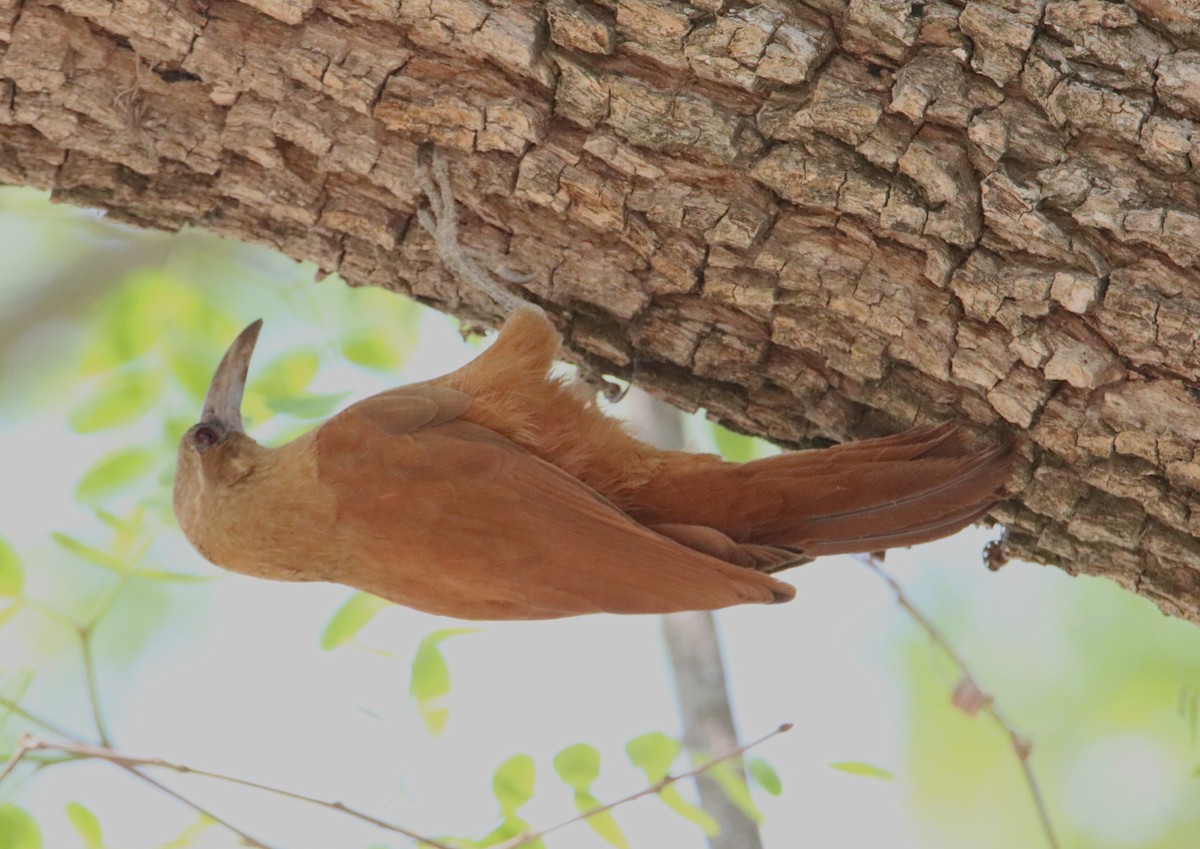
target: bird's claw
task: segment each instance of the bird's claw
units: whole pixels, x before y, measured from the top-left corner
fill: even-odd
[[[525,302],[501,285],[477,258],[479,254],[464,247],[459,240],[457,208],[452,189],[447,158],[441,149],[431,144],[425,144],[418,149],[414,174],[416,184],[425,198],[417,204],[416,214],[419,223],[433,238],[438,253],[446,267],[460,279],[483,291],[508,313]],[[495,269],[495,275],[515,285],[533,280],[532,275],[524,275],[505,269]]]

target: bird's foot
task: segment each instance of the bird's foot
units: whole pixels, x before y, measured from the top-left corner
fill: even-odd
[[[419,224],[433,237],[438,253],[446,267],[461,280],[474,286],[486,294],[507,312],[511,312],[526,302],[498,282],[491,272],[485,269],[478,252],[465,248],[459,241],[457,208],[451,185],[447,160],[443,150],[433,145],[424,145],[419,149],[414,174],[417,185],[424,196],[424,202],[419,202],[416,210]],[[528,283],[534,277],[498,267],[493,273],[510,284]]]

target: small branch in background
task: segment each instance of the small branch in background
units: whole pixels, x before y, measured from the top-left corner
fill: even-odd
[[[131,766],[126,765],[121,767],[138,779],[152,786],[222,826],[241,839],[246,845],[260,849],[278,849],[257,839],[170,788]],[[29,711],[19,704],[0,695],[0,707],[53,734],[77,745],[85,745],[74,735],[57,725]],[[27,760],[36,752],[54,750],[53,746],[32,747],[31,743],[38,742],[36,738],[27,734],[22,736],[17,747],[6,762],[4,770],[0,774],[0,783],[9,776],[22,761]],[[78,755],[69,755],[66,760],[38,762],[38,769],[79,759]]]
[[[882,569],[878,561],[869,555],[858,555],[854,557],[889,585],[899,605],[916,625],[947,655],[958,668],[960,679],[954,690],[953,704],[971,716],[981,712],[988,714],[1009,738],[1011,747],[1020,765],[1048,845],[1052,849],[1058,849],[1059,845],[1041,792],[1029,760],[1033,744],[1017,732],[998,707],[993,697],[978,686],[969,666],[938,627],[919,610],[894,578]]]
[[[92,642],[94,631],[89,627],[80,627],[78,631],[90,705],[94,724],[101,744],[107,747],[111,747],[111,738],[101,705],[98,679]]]
[[[660,625],[682,724],[684,744],[688,750],[705,752],[722,751],[736,745],[737,735],[716,619],[712,611],[690,611],[660,616]],[[719,830],[707,839],[710,849],[761,849],[762,841],[757,824],[740,809],[711,777],[704,777],[696,782],[701,807],[713,817]],[[636,388],[629,394],[631,419],[640,437],[661,449],[682,450],[685,446],[682,415],[679,410]],[[737,764],[738,772],[744,777],[742,766]]]
[[[253,849],[280,849],[248,834],[226,820],[166,785],[131,766],[121,766],[127,773],[172,798],[201,815],[206,817],[235,835],[245,844]]]
[[[629,795],[579,814],[547,828],[519,835],[509,840],[495,845],[492,849],[517,849],[554,832],[573,824],[612,810],[641,798],[659,793],[675,783],[703,775],[722,762],[738,759],[747,752],[773,738],[792,729],[792,723],[785,723],[764,736],[712,758],[693,768],[677,775],[668,775],[657,782]]]
[[[6,766],[6,771],[10,771],[29,753],[41,751],[55,751],[70,755],[77,759],[88,759],[105,761],[132,773],[199,811],[197,807],[183,796],[141,773],[136,767],[151,767],[164,769],[183,774],[190,774],[247,787],[297,801],[333,810],[438,849],[457,849],[450,845],[422,835],[349,807],[340,802],[332,802],[241,778],[192,767],[158,758],[145,758],[126,755],[104,746],[95,746],[83,743],[46,741],[26,734]],[[264,849],[270,847],[213,817],[243,838]]]
[[[272,847],[248,835],[196,805],[177,792],[140,772],[136,767],[156,767],[184,774],[192,774],[247,787],[331,810],[403,836],[435,849],[459,849],[451,844],[427,837],[352,808],[341,802],[332,802],[248,780],[196,768],[158,758],[141,758],[122,754],[109,748],[81,743],[47,741],[25,734],[0,771],[0,781],[12,773],[25,758],[36,752],[60,752],[78,759],[102,760],[126,770],[222,825],[253,846],[268,849]],[[733,749],[677,776],[668,776],[649,786],[616,801],[577,815],[540,831],[523,834],[497,845],[497,849],[517,849],[555,831],[649,795],[658,793],[676,782],[701,775],[722,762],[741,757],[744,753],[774,737],[791,729],[791,724],[784,724],[762,737]],[[22,711],[22,715],[39,725],[48,725],[39,719]]]
[[[682,719],[684,744],[689,751],[720,751],[735,743],[737,738],[716,620],[711,611],[689,611],[660,617],[661,633],[667,648],[674,687]],[[716,821],[720,831],[707,838],[710,849],[762,849],[762,841],[758,825],[738,807],[712,778],[705,776],[695,782],[701,805]],[[745,775],[743,765],[734,765],[744,780]]]
[[[25,734],[19,739],[18,744],[5,763],[4,767],[0,771],[0,784],[4,781],[16,768],[32,750],[35,739],[31,735]]]

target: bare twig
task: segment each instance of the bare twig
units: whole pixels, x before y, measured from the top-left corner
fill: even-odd
[[[1012,750],[1018,761],[1031,796],[1048,845],[1052,849],[1058,849],[1059,845],[1040,789],[1029,760],[1033,744],[1017,732],[998,707],[993,698],[984,694],[976,683],[970,668],[964,659],[959,655],[945,635],[913,603],[896,580],[881,568],[878,561],[869,555],[856,555],[857,559],[889,585],[899,605],[919,628],[947,655],[958,668],[960,679],[958,690],[969,689],[980,695],[975,699],[976,709],[987,713],[1009,738]]]
[[[16,747],[9,757],[0,771],[0,784],[9,776],[30,752],[35,739],[31,735],[25,734],[20,739]]]
[[[77,741],[76,736],[53,723],[32,713],[16,702],[4,696],[0,696],[0,707],[57,736],[70,740]]]
[[[282,797],[329,809],[438,849],[458,849],[448,844],[422,835],[348,806],[341,802],[325,800],[245,779],[156,758],[137,757],[123,754],[108,747],[75,742],[48,741],[26,735],[9,761],[8,772],[28,753],[40,751],[57,751],[82,759],[100,760],[116,765],[153,784],[163,791],[198,810],[195,805],[179,794],[138,771],[136,767],[156,767],[183,774],[190,774],[247,787]],[[216,818],[212,818],[259,846],[270,848]],[[208,811],[200,811],[211,817]]]
[[[459,241],[457,208],[452,190],[446,156],[440,148],[432,145],[419,150],[415,172],[415,179],[429,206],[418,205],[417,214],[419,223],[433,238],[439,255],[446,266],[453,274],[484,292],[506,311],[510,312],[525,302],[502,286],[486,271],[481,267]],[[502,269],[498,275],[513,283],[527,282],[530,278]]]
[[[721,755],[714,757],[691,769],[678,775],[668,775],[657,782],[618,800],[594,808],[551,826],[534,832],[527,832],[495,845],[492,849],[517,849],[562,828],[612,810],[643,797],[659,793],[671,785],[700,775],[707,772],[720,763],[738,758],[751,749],[778,735],[791,730],[791,723],[785,723],[769,733],[755,740],[737,747]]]
[[[237,836],[248,845],[262,849],[276,849],[249,834],[132,766],[121,766],[131,775],[163,792],[199,813],[208,817]],[[15,702],[0,695],[0,706],[29,722],[77,745],[83,745],[76,736],[57,725],[29,711]],[[5,770],[0,775],[0,782],[7,778],[17,765],[36,751],[53,750],[51,746],[34,748],[27,744],[36,739],[25,734],[5,765]],[[66,761],[42,762],[40,766],[54,765]],[[79,759],[79,755],[70,755],[71,760]]]
[[[92,642],[93,630],[89,627],[81,627],[78,631],[88,693],[88,697],[93,719],[100,742],[105,746],[111,746],[111,738],[101,705],[98,680]]]
[[[124,765],[118,765],[129,774],[190,808],[197,813],[210,819],[238,837],[243,843],[256,849],[277,849],[277,847],[266,843],[256,838],[173,789],[133,767]]]
[[[59,742],[42,740],[31,735],[24,735],[0,772],[0,782],[9,775],[21,761],[32,753],[48,751],[64,753],[78,759],[95,759],[114,764],[215,821],[239,836],[248,843],[261,849],[272,848],[197,805],[182,795],[141,772],[137,767],[156,767],[184,774],[191,774],[239,785],[332,810],[382,829],[396,833],[435,849],[458,849],[448,843],[422,835],[336,801],[330,801],[236,777],[192,767],[158,758],[145,758],[126,755],[106,747],[74,742]],[[522,834],[497,845],[496,849],[517,849],[558,830],[649,795],[656,794],[675,783],[703,774],[722,762],[737,758],[749,750],[792,728],[791,724],[784,724],[768,734],[705,762],[679,775],[667,776],[653,784],[618,800],[579,814],[542,830]],[[22,710],[21,715],[46,728],[48,723]]]

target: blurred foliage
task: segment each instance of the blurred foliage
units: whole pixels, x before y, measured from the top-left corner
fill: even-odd
[[[831,767],[846,773],[859,776],[889,780],[893,778],[892,773],[880,767],[866,763],[854,761],[843,761],[830,764]]]
[[[96,665],[92,643],[97,628],[105,626],[115,605],[136,586],[194,585],[220,579],[219,570],[196,575],[166,566],[179,546],[170,497],[177,440],[193,422],[225,345],[242,329],[243,315],[288,301],[307,271],[298,265],[292,279],[260,279],[238,260],[245,249],[230,243],[226,252],[204,252],[185,266],[115,264],[119,272],[80,294],[91,301],[78,349],[56,357],[37,356],[37,380],[66,388],[59,394],[22,393],[22,374],[0,373],[0,395],[21,396],[23,409],[54,415],[66,394],[65,421],[77,439],[92,440],[93,457],[72,486],[76,503],[92,517],[86,527],[48,532],[58,554],[39,568],[50,574],[77,564],[98,571],[77,594],[29,591],[20,552],[0,536],[0,628],[29,613],[81,638],[42,660],[49,665],[83,666],[85,674],[74,681],[90,712],[95,742],[110,746],[97,678],[113,669]],[[412,354],[420,334],[421,310],[414,303],[379,291],[357,293],[357,305],[323,314],[326,343],[274,350],[262,342],[242,404],[247,428],[276,442],[294,437],[337,409],[350,393],[314,390],[325,368],[347,363],[372,372],[393,373]],[[430,735],[439,735],[449,718],[450,671],[441,645],[450,638],[476,632],[475,628],[440,628],[417,643],[410,665],[409,695]],[[464,845],[488,846],[529,830],[517,811],[532,799],[536,765],[522,753],[505,760],[492,776],[493,791],[500,808],[500,824],[482,839],[453,838]],[[389,603],[358,591],[331,614],[318,640],[322,650],[355,647],[390,658],[392,651],[363,644],[358,635]],[[1,738],[11,747],[24,730],[55,737],[55,728],[23,704],[33,678],[32,670],[3,670],[0,717],[6,721]],[[552,765],[573,792],[576,810],[586,812],[602,805],[591,789],[600,772],[600,752],[580,743],[559,752]],[[0,849],[44,849],[38,822],[21,806],[0,806]],[[68,801],[64,815],[84,849],[102,849],[106,844],[100,817],[81,801]],[[629,757],[658,781],[680,752],[679,742],[658,734],[660,750],[647,771],[645,738]],[[153,614],[122,618],[120,627],[129,642],[146,645],[165,623]],[[161,847],[179,849],[197,845],[216,823],[203,814]],[[711,818],[670,788],[661,795],[673,811],[711,831]],[[601,813],[586,820],[594,831],[615,847],[630,845],[610,813]],[[41,201],[28,192],[0,192],[0,211],[38,210]],[[14,279],[0,296],[16,302],[33,295],[32,314],[38,314],[37,293]],[[71,757],[28,761],[17,767],[27,780],[49,766],[76,759]],[[748,787],[734,775],[728,784],[742,805],[750,805]],[[48,216],[47,232],[57,232],[80,213]],[[757,450],[747,438],[727,434],[727,444],[742,453]],[[68,251],[61,255],[38,253],[38,262],[52,269],[66,256],[85,256]],[[118,229],[117,252],[124,238],[135,244],[140,236]],[[13,338],[0,337],[0,357],[15,347]]]
[[[118,680],[146,651],[180,649],[169,637],[178,593],[199,593],[222,575],[187,556],[170,511],[170,488],[177,438],[193,422],[213,370],[229,340],[253,317],[284,313],[314,330],[304,345],[264,337],[244,402],[246,422],[266,443],[290,439],[347,401],[343,378],[351,368],[377,378],[397,371],[419,348],[427,313],[383,291],[356,291],[353,304],[338,281],[326,282],[320,300],[310,294],[313,268],[264,263],[259,251],[194,233],[152,234],[113,228],[91,215],[48,208],[38,193],[2,191],[0,195],[0,299],[0,427],[40,427],[83,448],[67,460],[77,512],[35,538],[15,511],[5,515],[0,539],[0,639],[27,646],[35,663],[0,665],[0,763],[25,731],[55,736],[29,717],[32,699],[69,704],[74,727],[91,724],[90,740],[104,740],[104,680]],[[1033,756],[1063,847],[1191,849],[1200,844],[1200,643],[1186,623],[1167,623],[1139,599],[1079,583],[1080,603],[1036,620],[1056,624],[1036,633],[1010,621],[1011,637],[972,645],[971,666],[1034,742]],[[866,787],[902,787],[926,830],[924,846],[1044,846],[1009,742],[986,718],[967,716],[952,704],[953,674],[899,616],[889,648],[910,709],[905,763],[891,769],[852,759],[828,764]],[[387,603],[355,592],[312,633],[321,649],[370,653],[405,670],[408,695],[428,737],[441,734],[455,712],[450,665],[459,644],[445,641],[474,629],[438,628],[401,651],[373,646],[362,636]],[[454,837],[463,846],[490,846],[530,830],[529,809],[552,789],[538,783],[539,767],[549,766],[580,814],[604,805],[600,777],[623,766],[591,744],[575,743],[542,760],[523,753],[505,758],[490,776],[497,814],[482,838]],[[928,611],[956,641],[967,643],[1003,604],[966,588],[959,570],[930,569]],[[0,849],[42,849],[52,816],[36,822],[25,807],[41,776],[64,759],[28,760],[0,788]],[[624,753],[651,788],[707,753],[686,753],[680,740],[653,730],[630,739]],[[747,816],[760,819],[759,802],[786,791],[777,771],[762,758],[750,758],[750,784],[731,763],[712,774]],[[117,845],[105,808],[88,798],[67,796],[54,809],[83,849]],[[715,833],[712,817],[670,783],[655,794],[690,836]],[[731,460],[746,461],[773,452],[763,442],[714,428],[702,437]],[[222,828],[202,814],[175,828],[161,849],[208,846]],[[586,821],[598,839],[618,848],[629,844],[619,814],[605,812]],[[1081,777],[1099,776],[1104,805],[1071,796]],[[461,785],[487,784],[484,774],[461,776]],[[98,628],[104,635],[103,651],[93,651]]]
[[[476,633],[479,629],[468,628],[437,629],[420,642],[412,662],[409,692],[410,698],[416,703],[427,730],[434,735],[441,734],[449,715],[449,709],[443,705],[443,698],[449,694],[451,686],[449,669],[439,645],[447,639],[464,634]]]
[[[532,799],[535,787],[536,767],[534,759],[522,753],[507,758],[494,772],[492,782],[493,793],[500,806],[500,824],[480,840],[477,845],[485,847],[514,838],[531,830],[531,825],[518,815],[518,811]],[[540,839],[527,845],[532,849],[541,849],[544,845]]]

